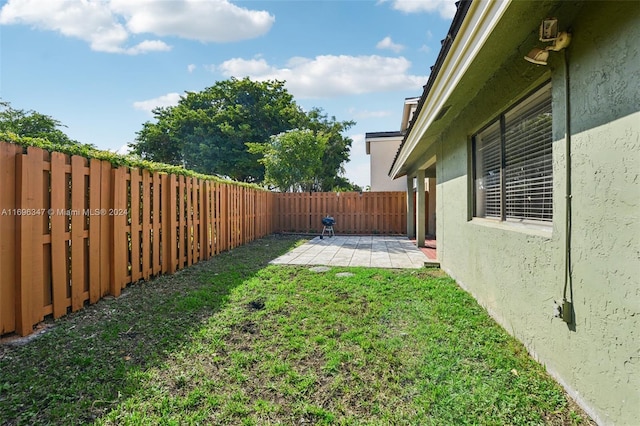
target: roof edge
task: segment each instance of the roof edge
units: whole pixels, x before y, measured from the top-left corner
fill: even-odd
[[[400,154],[406,142],[408,136],[412,131],[415,122],[423,107],[427,97],[441,69],[445,59],[450,50],[454,40],[460,29],[473,0],[461,0],[457,3],[457,10],[450,27],[446,36],[442,41],[442,46],[435,63],[432,67],[427,83],[423,87],[423,93],[420,98],[414,115],[414,119],[410,122],[402,141],[398,149],[388,172],[390,177]]]
[[[384,131],[380,132],[369,132],[365,133],[365,139],[374,138],[395,137],[399,136],[403,136],[405,132],[399,131]]]

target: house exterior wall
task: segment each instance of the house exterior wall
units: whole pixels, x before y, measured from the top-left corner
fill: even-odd
[[[371,174],[370,191],[406,191],[406,179],[391,179],[388,174],[391,165],[403,137],[396,138],[385,138],[373,139],[369,141],[370,145],[370,166]]]
[[[530,350],[598,422],[604,424],[635,425],[640,417],[640,106],[640,9],[635,2],[586,2],[572,23],[573,41],[568,50],[572,203],[571,228],[572,299],[574,304],[575,324],[570,326],[553,316],[553,302],[562,300],[564,279],[566,222],[565,79],[562,53],[552,53],[546,70],[533,81],[506,67],[498,71],[434,145],[433,154],[437,156],[437,218],[438,249],[441,266],[465,288],[509,331],[522,341]],[[548,79],[552,81],[553,125],[553,224],[549,229],[511,225],[472,217],[472,188],[470,137],[517,99]]]

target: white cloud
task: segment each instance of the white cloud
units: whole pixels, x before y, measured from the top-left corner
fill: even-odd
[[[9,0],[0,11],[0,24],[24,24],[45,30],[57,31],[66,36],[78,38],[88,41],[94,51],[118,52],[123,48],[119,47],[128,39],[128,34],[123,25],[113,18],[107,4],[100,2],[78,1],[48,1],[44,2],[40,0]]]
[[[231,76],[238,76],[236,77],[244,76],[261,77],[269,76],[273,74],[279,74],[286,73],[288,69],[278,70],[268,65],[265,59],[253,59],[247,60],[240,58],[235,58],[223,62],[218,68],[224,75]],[[215,67],[211,69],[216,69]]]
[[[430,13],[435,12],[439,13],[442,18],[447,19],[452,19],[456,12],[455,0],[390,0],[392,4],[392,8],[407,13],[414,13],[425,12]]]
[[[384,38],[384,39],[377,43],[376,48],[381,49],[387,49],[392,51],[396,53],[398,53],[406,47],[400,44],[397,44],[392,41],[391,37],[388,36]]]
[[[87,42],[94,51],[135,55],[152,51],[170,51],[170,46],[161,40],[145,40],[130,47],[130,39],[133,35],[150,34],[157,36],[174,36],[206,42],[225,42],[248,39],[260,36],[269,31],[276,19],[266,11],[254,11],[234,5],[225,0],[180,0],[164,1],[142,0],[59,0],[52,1],[31,0],[8,0],[0,10],[0,24],[18,24],[29,25],[39,29],[58,32],[66,36],[78,38]]]
[[[133,108],[151,113],[154,108],[159,107],[164,107],[173,106],[177,105],[181,97],[180,93],[170,93],[148,100],[141,101],[137,101],[133,103]]]
[[[124,53],[132,55],[136,55],[142,53],[150,52],[155,51],[167,51],[171,50],[171,46],[168,45],[162,41],[158,40],[146,40],[130,48],[124,49],[123,52]]]
[[[126,19],[126,28],[134,34],[150,33],[162,36],[173,36],[206,42],[228,42],[254,38],[263,35],[268,32],[275,21],[274,17],[265,11],[255,11],[237,6],[226,0],[176,0],[168,1],[146,0],[110,0],[111,9]]]
[[[198,67],[194,64],[189,64],[187,67],[188,72],[191,73]]]
[[[375,55],[367,56],[325,55],[312,58],[294,57],[289,60],[285,67],[278,68],[269,64],[263,59],[249,59],[235,58],[224,62],[215,68],[227,77],[243,78],[247,76],[256,80],[286,80],[287,89],[297,98],[327,98],[348,95],[397,90],[419,90],[427,80],[427,76],[412,75],[407,73],[412,63],[403,57],[386,57]]]

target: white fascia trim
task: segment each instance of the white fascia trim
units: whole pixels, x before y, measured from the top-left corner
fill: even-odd
[[[367,143],[372,142],[388,142],[392,141],[393,142],[402,141],[403,136],[390,136],[386,137],[368,138],[366,140]]]
[[[391,173],[391,178],[396,178],[401,168],[428,128],[433,122],[435,117],[444,106],[447,100],[460,81],[510,4],[512,0],[478,0],[473,1],[448,53],[418,116],[412,130],[409,134]]]

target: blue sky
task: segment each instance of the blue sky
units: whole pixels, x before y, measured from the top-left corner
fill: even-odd
[[[52,116],[68,127],[64,130],[71,138],[109,150],[119,150],[133,140],[144,122],[152,119],[150,111],[153,107],[175,104],[184,91],[199,91],[229,77],[286,80],[286,87],[304,109],[319,107],[338,120],[354,120],[358,123],[346,134],[354,140],[346,177],[363,187],[369,184],[369,159],[365,152],[364,133],[399,130],[404,98],[420,95],[455,12],[454,0],[397,0],[375,1],[356,0],[310,1],[143,0],[0,0],[0,97],[16,108],[36,111]]]

